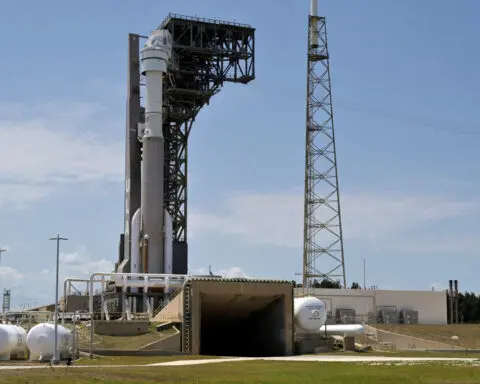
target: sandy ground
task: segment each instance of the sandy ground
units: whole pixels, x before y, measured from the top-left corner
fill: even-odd
[[[280,357],[254,358],[224,358],[196,360],[183,360],[140,365],[72,365],[69,369],[73,368],[77,369],[86,368],[110,368],[145,367],[185,366],[226,362],[249,361],[255,360],[272,361],[288,361],[311,362],[336,362],[365,363],[415,363],[438,362],[463,363],[472,363],[480,361],[474,358],[434,358],[422,357],[416,358],[376,356],[354,356],[312,355],[302,355],[304,356]],[[51,367],[43,365],[21,365],[17,364],[9,366],[8,365],[0,366],[0,370],[31,369],[48,369],[65,368],[65,366]]]

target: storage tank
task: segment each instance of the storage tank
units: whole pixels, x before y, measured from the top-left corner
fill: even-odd
[[[318,332],[321,326],[325,324],[327,317],[327,311],[323,301],[313,296],[305,296],[307,297],[295,298],[294,301],[294,318],[296,326],[307,332]]]
[[[26,347],[26,331],[22,328],[16,325],[0,324],[0,360],[8,360],[12,358],[21,358],[25,357]]]
[[[0,360],[8,360],[16,358],[25,358],[27,348],[26,343],[26,331],[22,327],[15,325],[4,324],[0,324]]]
[[[43,323],[37,325],[30,329],[26,338],[26,343],[30,351],[30,360],[41,360],[43,361],[52,359],[54,351],[55,331],[54,324],[48,323]],[[58,324],[58,348],[59,358],[63,359],[69,356],[72,343],[72,335],[70,330]]]

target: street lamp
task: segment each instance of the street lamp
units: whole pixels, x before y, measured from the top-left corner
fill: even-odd
[[[60,243],[61,240],[68,240],[67,238],[61,237],[58,233],[57,236],[49,239],[57,241],[56,262],[56,277],[55,300],[55,304],[54,327],[54,352],[52,360],[52,364],[59,364],[58,347],[58,296],[59,274],[59,265]]]
[[[0,248],[0,263],[1,265],[1,261],[2,253],[7,251],[7,249]]]
[[[0,249],[0,265],[1,267],[1,263],[2,253],[7,251],[7,249],[1,248]],[[0,284],[1,282],[1,273],[0,275]],[[2,305],[2,313],[3,311],[3,303]],[[1,289],[1,284],[0,287]]]

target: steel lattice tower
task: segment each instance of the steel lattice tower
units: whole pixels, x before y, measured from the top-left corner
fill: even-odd
[[[333,113],[326,22],[325,17],[317,16],[315,0],[312,0],[312,12],[309,17],[308,40],[307,98],[306,119],[306,144],[304,218],[303,282],[303,287],[311,287],[314,280],[327,279],[331,281],[339,281],[346,288],[346,283],[338,179],[335,144]]]

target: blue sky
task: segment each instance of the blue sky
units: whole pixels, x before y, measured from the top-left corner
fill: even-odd
[[[136,2],[111,0],[74,2],[57,0],[41,1],[2,2],[0,37],[3,52],[11,53],[0,61],[0,243],[9,249],[2,260],[0,285],[11,288],[15,305],[51,302],[54,292],[55,243],[47,240],[58,231],[71,239],[62,244],[61,276],[83,276],[95,270],[109,271],[117,258],[118,239],[123,223],[124,128],[127,33],[149,34],[170,12],[248,23],[256,28],[256,80],[247,86],[228,85],[197,118],[189,145],[189,230],[190,270],[196,272],[209,267],[226,274],[295,279],[301,270],[306,61],[308,0],[259,1],[189,0]],[[362,281],[362,257],[367,258],[367,284],[396,289],[428,289],[445,286],[448,279],[457,278],[462,289],[478,291],[480,206],[478,96],[480,56],[477,47],[479,3],[475,0],[451,1],[320,0],[319,12],[327,17],[341,197],[343,211],[347,281]]]

